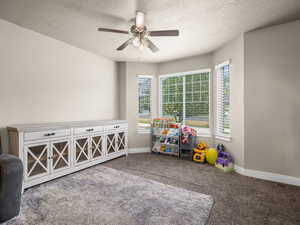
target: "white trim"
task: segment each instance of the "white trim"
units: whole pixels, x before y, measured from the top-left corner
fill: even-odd
[[[151,134],[151,128],[149,127],[148,129],[144,128],[145,129],[141,128],[138,128],[136,131],[136,133],[141,134]]]
[[[143,148],[129,148],[128,151],[129,154],[142,153],[146,153],[150,152],[150,148],[149,147],[145,147]]]
[[[202,138],[212,138],[212,135],[210,134],[197,134],[197,137]]]
[[[212,134],[210,128],[205,128],[191,127],[192,128],[196,130],[197,132],[197,137],[202,137],[211,138],[212,136]]]
[[[136,75],[137,78],[149,78],[153,79],[153,75]]]
[[[245,170],[244,168],[237,165],[234,165],[234,168],[235,172],[240,173],[238,174],[245,175],[246,177]]]
[[[214,122],[214,127],[215,137],[220,140],[229,141],[227,142],[231,141],[231,134],[232,130],[231,121],[231,97],[232,99],[231,92],[232,83],[231,74],[231,67],[232,69],[231,63],[231,59],[227,60],[222,63],[215,66],[215,72],[216,80],[215,78],[216,84],[215,99],[215,108],[214,117],[215,115]],[[218,108],[223,108],[223,104],[222,100],[220,101],[221,100],[224,93],[223,85],[224,79],[224,74],[222,71],[222,75],[220,78],[220,69],[228,65],[229,67],[229,106],[230,104],[229,111],[229,120],[230,132],[229,134],[225,133],[224,132],[224,122],[223,122],[221,128],[220,126],[220,112],[224,112]],[[221,90],[220,90],[219,86],[221,81],[222,89],[222,93],[220,97],[219,95]],[[221,129],[222,127],[223,132],[220,131],[220,127]],[[221,117],[223,118],[223,113],[221,113],[222,115]]]
[[[191,75],[199,73],[211,73],[211,69],[207,68],[209,69],[205,69],[190,71],[175,73],[167,74],[163,74],[159,75],[159,78],[163,77],[166,78],[164,77],[169,77],[180,76]]]
[[[231,59],[227,60],[215,66],[215,70],[217,70],[221,68],[222,67],[227,66],[225,65],[230,65],[231,63]]]
[[[197,131],[197,136],[201,137],[205,137],[209,138],[212,137],[212,130],[211,126],[212,120],[212,106],[213,82],[213,75],[210,68],[205,69],[191,71],[183,72],[176,73],[166,74],[159,75],[158,82],[158,92],[159,106],[158,111],[159,117],[162,117],[162,108],[161,89],[161,79],[164,78],[170,77],[179,76],[191,75],[200,73],[209,73],[209,81],[208,79],[209,87],[209,92],[208,97],[209,107],[208,112],[209,110],[209,128],[198,128],[201,129],[208,129],[209,131],[210,132],[199,133],[199,135]],[[184,105],[183,112],[183,118],[185,118],[185,104],[182,105]],[[185,85],[183,85],[183,93],[185,93]],[[185,99],[183,99],[184,104],[185,103]],[[183,95],[183,98],[185,98],[185,95]],[[182,125],[186,125],[183,122]]]
[[[219,135],[215,135],[215,139],[225,141],[227,142],[231,142],[232,138],[231,136]]]
[[[235,165],[234,167],[236,172],[242,175],[243,175],[260,179],[276,182],[293,185],[298,186],[300,186],[300,178],[284,175],[269,172],[254,170],[250,169],[246,169],[242,167]]]

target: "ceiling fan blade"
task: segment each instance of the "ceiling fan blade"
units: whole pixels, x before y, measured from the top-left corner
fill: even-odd
[[[115,29],[101,28],[98,28],[98,31],[106,32],[121,33],[126,34],[130,34],[128,33],[130,32],[121,30]]]
[[[134,38],[131,38],[125,42],[116,49],[119,51],[120,51],[124,49],[130,44],[132,43],[133,39]]]
[[[147,44],[147,45],[152,52],[154,52],[154,53],[159,51],[159,49],[152,41],[147,38],[145,38],[145,40]]]
[[[135,23],[136,27],[140,28],[144,27],[145,19],[145,14],[141,11],[137,11],[136,14]]]
[[[149,31],[149,36],[179,36],[179,30],[161,30],[159,31]]]

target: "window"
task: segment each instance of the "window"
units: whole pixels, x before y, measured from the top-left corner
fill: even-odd
[[[165,117],[174,117],[176,113],[179,115],[179,119],[183,124],[188,125],[197,129],[199,134],[204,134],[209,135],[209,108],[210,74],[210,70],[204,70],[200,71],[196,71],[170,75],[162,75],[160,78],[160,116]]]
[[[229,61],[227,61],[217,66],[216,65],[217,79],[217,86],[216,117],[216,137],[219,138],[224,139],[229,138],[231,133],[230,124],[230,66]]]
[[[153,77],[149,76],[138,75],[137,77],[138,87],[138,120],[137,131],[142,133],[145,132],[150,132],[151,122],[151,96],[152,82],[152,78]]]

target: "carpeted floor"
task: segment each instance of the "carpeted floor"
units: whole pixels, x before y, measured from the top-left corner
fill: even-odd
[[[76,173],[30,188],[23,194],[22,198],[21,215],[5,224],[7,225],[205,225],[208,220],[211,209],[213,205],[213,200],[211,196],[164,184],[155,181],[100,165],[98,165]]]
[[[208,222],[209,225],[293,225],[300,225],[300,187],[299,187],[261,180],[239,175],[238,173],[225,174],[213,167],[194,163],[189,161],[182,160],[169,156],[146,154],[131,154],[127,157],[120,158],[104,163],[103,166],[119,169],[129,173],[154,180],[166,184],[213,196],[215,203]]]

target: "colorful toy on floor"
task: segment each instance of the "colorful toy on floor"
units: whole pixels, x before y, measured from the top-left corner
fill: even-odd
[[[215,148],[211,148],[207,151],[206,156],[206,161],[211,165],[215,165],[216,161],[218,157],[218,152]]]
[[[218,153],[218,157],[216,161],[216,167],[224,171],[225,172],[230,172],[234,170],[233,162],[234,162],[232,155],[228,152],[225,152],[225,146],[223,144],[219,144],[217,145]]]
[[[166,150],[166,146],[162,145],[160,148],[161,153],[162,152],[165,152]]]
[[[208,148],[208,146],[205,141],[200,141],[197,147],[199,150],[207,150]]]
[[[225,149],[225,146],[222,144],[217,144],[217,146],[216,147],[218,152],[223,151],[224,153]]]
[[[165,152],[172,152],[172,149],[170,148],[166,148]]]
[[[162,135],[168,135],[169,134],[169,130],[168,129],[164,129],[163,131],[162,129]]]
[[[193,136],[197,136],[197,134],[196,130],[188,126],[186,126],[182,127],[181,143],[182,142],[184,144],[189,144],[189,138]]]
[[[176,125],[175,126],[176,122],[175,118],[154,118],[152,121],[152,128],[176,128],[174,127],[178,128],[179,126],[180,125]]]
[[[193,155],[193,161],[201,163],[204,163],[206,159],[206,155],[208,147],[208,146],[204,141],[200,141],[196,148],[193,149],[194,154]]]
[[[204,163],[205,162],[206,152],[207,151],[200,150],[196,149],[198,150],[194,150],[193,159],[193,161],[201,163]]]
[[[179,125],[176,123],[170,123],[169,126],[169,128],[179,128]]]

